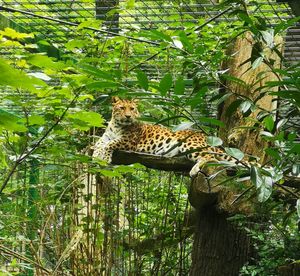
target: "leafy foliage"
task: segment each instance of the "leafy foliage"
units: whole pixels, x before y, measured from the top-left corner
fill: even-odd
[[[188,127],[201,127],[209,134],[207,142],[213,146],[221,146],[223,141],[216,136],[216,127],[224,127],[224,123],[216,119],[207,106],[207,98],[214,100],[216,104],[220,104],[236,92],[228,90],[226,94],[217,95],[217,86],[225,79],[248,88],[245,82],[220,70],[220,64],[228,58],[225,50],[229,42],[239,34],[249,31],[253,34],[256,42],[251,58],[251,71],[264,63],[278,76],[278,80],[269,82],[263,87],[258,87],[258,98],[252,99],[239,95],[226,111],[228,117],[240,111],[245,118],[257,111],[253,129],[260,132],[260,136],[271,145],[264,150],[268,157],[268,164],[241,169],[236,178],[239,186],[243,177],[252,182],[259,201],[270,207],[270,215],[276,214],[276,227],[284,231],[285,237],[277,241],[277,233],[273,228],[248,232],[258,240],[257,246],[260,253],[258,265],[245,267],[242,272],[247,275],[270,275],[278,265],[285,263],[288,256],[290,262],[299,259],[294,247],[288,247],[293,242],[300,242],[295,238],[297,218],[299,214],[299,194],[284,186],[284,176],[300,174],[299,160],[298,127],[292,119],[299,115],[299,70],[295,70],[300,65],[288,65],[283,69],[273,68],[272,61],[266,58],[265,49],[273,51],[281,57],[273,38],[284,31],[296,21],[283,22],[273,28],[268,26],[262,17],[250,14],[243,2],[232,12],[240,19],[231,24],[213,22],[203,25],[200,34],[193,24],[185,23],[181,29],[176,28],[152,30],[128,30],[126,34],[138,39],[130,41],[122,35],[108,38],[100,37],[85,26],[99,26],[103,23],[98,20],[83,22],[77,28],[75,37],[66,43],[61,59],[49,56],[39,48],[42,42],[32,42],[34,36],[8,28],[0,32],[0,47],[8,47],[13,55],[8,59],[0,58],[0,71],[1,99],[11,110],[0,109],[0,144],[1,198],[0,238],[7,247],[14,248],[22,243],[30,260],[25,264],[12,260],[9,266],[17,267],[22,271],[30,271],[35,265],[33,260],[55,269],[64,252],[66,257],[59,268],[63,273],[76,268],[72,262],[76,257],[66,250],[71,248],[72,233],[81,228],[84,234],[93,237],[99,256],[114,252],[106,261],[118,264],[122,258],[127,260],[123,265],[124,271],[134,271],[136,275],[161,271],[167,273],[181,267],[183,274],[188,272],[189,262],[186,257],[191,247],[189,225],[184,224],[183,218],[188,213],[186,179],[175,175],[168,175],[148,170],[137,165],[129,166],[108,167],[100,160],[93,160],[86,154],[95,137],[99,136],[109,114],[109,98],[113,95],[140,98],[145,120],[166,124],[176,129],[184,129]],[[90,191],[78,196],[83,185],[79,174],[88,172],[116,179],[112,184],[113,193],[107,193],[102,201]],[[256,101],[269,95],[281,97],[289,111],[275,119],[276,110],[269,112],[260,109]],[[225,147],[226,153],[240,162],[246,154],[235,148]],[[86,211],[86,204],[98,214],[98,220]],[[286,197],[286,192],[290,196],[289,203],[283,203],[276,197]],[[126,1],[126,8],[133,9],[138,2]],[[158,75],[148,73],[147,66],[157,69]],[[95,260],[94,267],[101,266],[100,260]],[[79,217],[82,221],[77,225],[73,222]],[[277,261],[271,261],[271,250]],[[133,257],[135,262],[134,269],[130,265]],[[149,39],[152,45],[141,41]],[[274,91],[273,87],[280,87],[280,91]],[[137,257],[137,252],[142,252],[142,257]],[[205,22],[199,19],[199,26]]]

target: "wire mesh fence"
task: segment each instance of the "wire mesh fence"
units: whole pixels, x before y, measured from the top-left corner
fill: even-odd
[[[190,225],[194,215],[187,202],[187,178],[173,174],[158,172],[142,168],[125,169],[120,166],[119,170],[126,175],[113,181],[102,178],[95,181],[94,175],[86,176],[88,168],[75,166],[56,160],[47,160],[37,163],[33,159],[31,164],[24,165],[14,175],[6,192],[10,195],[3,201],[1,235],[5,236],[6,231],[14,232],[20,244],[11,244],[16,254],[34,255],[38,264],[30,263],[31,267],[42,265],[50,268],[54,271],[80,275],[187,275],[189,271],[193,229]],[[135,31],[168,29],[173,30],[189,30],[201,35],[201,26],[220,24],[234,24],[236,17],[230,13],[232,9],[221,10],[215,1],[135,1],[134,8],[131,1],[60,1],[56,0],[44,1],[21,1],[0,1],[1,16],[9,20],[9,25],[18,27],[22,30],[34,33],[37,39],[58,49],[59,56],[66,49],[61,46],[79,38],[82,34],[78,32],[78,27],[90,27],[99,40],[106,40],[116,36],[125,37],[129,41],[139,39],[133,35]],[[152,38],[150,44],[146,37],[142,42],[145,46],[145,51],[139,53],[138,61],[144,56],[145,62],[139,66],[156,80],[169,71],[176,75],[180,74],[181,65],[175,53],[170,52],[167,59],[162,59],[155,49],[160,40]],[[269,0],[251,8],[252,13],[263,15],[268,25],[274,25],[293,16],[288,5]],[[284,55],[287,63],[296,63],[300,60],[299,41],[299,26],[297,25],[288,30]],[[11,90],[1,89],[1,108],[19,113],[20,111],[14,103],[9,101]],[[209,116],[215,116],[216,112],[207,98],[202,112]],[[11,255],[2,251],[0,258],[3,264],[12,263]],[[4,214],[7,205],[15,205],[15,214]],[[1,48],[1,55],[10,58],[6,48]],[[42,206],[36,204],[38,198],[46,198]],[[41,218],[38,224],[32,225],[30,221],[37,221],[36,217]],[[217,94],[218,83],[211,86]],[[134,59],[136,53],[127,56]],[[24,195],[28,196],[28,200],[24,203]],[[93,144],[91,137],[87,144]],[[10,244],[6,238],[4,245]],[[40,270],[40,276],[46,271]]]

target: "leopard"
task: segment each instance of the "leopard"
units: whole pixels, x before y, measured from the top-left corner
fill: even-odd
[[[223,148],[215,146],[210,146],[207,142],[207,135],[201,131],[189,129],[174,131],[162,125],[145,123],[139,120],[140,116],[138,108],[138,100],[134,99],[122,99],[116,96],[112,98],[112,115],[107,127],[103,135],[95,144],[94,149],[93,157],[97,157],[111,164],[114,150],[119,150],[156,155],[167,157],[174,157],[182,155],[195,163],[189,173],[191,177],[195,177],[204,167],[207,163],[223,161],[233,162],[237,165],[237,161],[226,154]]]

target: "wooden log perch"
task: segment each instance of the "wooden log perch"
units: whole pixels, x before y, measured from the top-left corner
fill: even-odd
[[[127,165],[137,163],[139,163],[149,168],[161,170],[166,171],[175,171],[184,173],[188,173],[195,163],[191,161],[184,157],[167,157],[149,154],[144,153],[140,153],[125,151],[114,151],[113,156],[112,163],[118,165]]]
[[[209,183],[204,174],[199,173],[199,174],[196,178],[192,179],[189,194],[189,200],[192,206],[199,210],[210,205],[217,205],[218,208],[231,213],[237,211],[236,208],[240,208],[229,203],[232,202],[237,195],[227,187],[216,185],[218,183]],[[179,172],[187,176],[194,164],[195,163],[184,157],[167,157],[154,155],[145,153],[141,153],[125,151],[115,151],[113,154],[113,164],[118,165],[128,165],[136,163],[139,163],[149,168],[166,171],[170,171]],[[295,188],[300,188],[300,177],[285,177],[285,182],[279,185]],[[235,172],[234,168],[229,168],[227,171],[227,175],[233,175]]]

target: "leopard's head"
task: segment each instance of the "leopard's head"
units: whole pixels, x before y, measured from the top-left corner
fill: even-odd
[[[112,99],[113,107],[112,114],[112,118],[116,124],[123,126],[131,125],[137,121],[135,120],[139,117],[139,113],[137,107],[137,101],[135,100],[129,100],[121,99],[117,97],[113,97]]]

